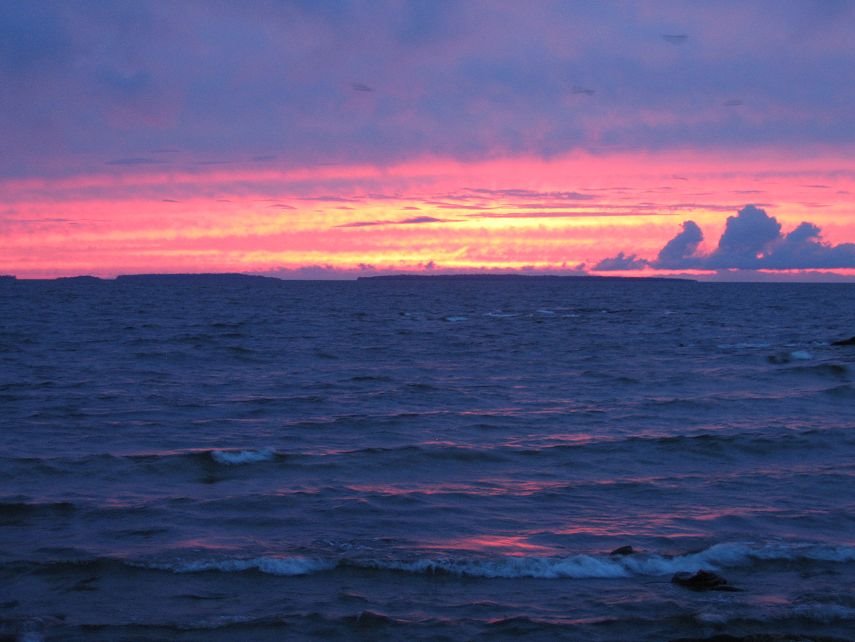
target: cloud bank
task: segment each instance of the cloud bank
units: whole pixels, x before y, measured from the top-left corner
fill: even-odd
[[[702,229],[692,220],[685,221],[680,232],[666,243],[654,261],[647,260],[621,252],[616,256],[604,259],[594,266],[595,271],[637,270],[649,267],[657,269],[742,270],[855,269],[855,243],[829,244],[822,240],[820,227],[805,221],[784,235],[780,222],[764,210],[753,205],[747,205],[734,216],[728,216],[724,230],[715,249],[706,255],[698,250],[703,239]]]
[[[569,3],[563,0],[540,0],[536,11],[515,0],[430,1],[426,0],[258,0],[254,2],[156,1],[47,2],[42,0],[5,0],[0,3],[0,81],[6,90],[0,103],[0,130],[5,134],[0,176],[38,175],[108,167],[128,173],[144,171],[154,150],[181,150],[193,164],[234,158],[236,163],[396,163],[430,154],[464,161],[522,154],[546,158],[573,151],[743,148],[764,145],[803,150],[805,145],[855,145],[855,83],[842,82],[855,66],[851,35],[855,20],[855,4],[759,0],[749,3]]]

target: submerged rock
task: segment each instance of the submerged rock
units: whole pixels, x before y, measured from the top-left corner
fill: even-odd
[[[831,345],[836,346],[855,346],[855,336],[845,339],[831,342]]]
[[[688,589],[696,591],[739,591],[740,589],[730,586],[725,578],[713,572],[704,570],[700,570],[693,574],[688,572],[678,572],[672,577],[671,582]]]
[[[614,556],[625,556],[634,554],[635,552],[634,548],[630,545],[625,545],[615,549],[608,554]]]

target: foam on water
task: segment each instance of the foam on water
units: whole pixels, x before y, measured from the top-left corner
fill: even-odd
[[[140,565],[154,569],[171,571],[177,573],[194,573],[216,571],[229,573],[255,570],[266,574],[284,576],[299,576],[329,570],[336,567],[336,563],[332,562],[300,556],[288,557],[273,557],[264,556],[246,559],[205,559],[169,562],[148,562]]]
[[[267,449],[231,451],[226,450],[216,451],[211,451],[211,457],[219,463],[233,465],[247,464],[273,460],[276,456],[275,450],[268,448]]]
[[[300,556],[262,556],[249,558],[203,559],[140,563],[145,567],[171,571],[177,573],[258,571],[270,575],[292,576],[313,574],[343,567],[349,567],[423,574],[444,574],[491,579],[532,578],[547,579],[599,579],[640,577],[668,577],[675,573],[728,568],[749,567],[757,561],[855,562],[855,547],[840,547],[805,544],[783,544],[753,545],[746,543],[734,542],[717,544],[698,552],[674,556],[641,553],[625,556],[582,554],[560,557],[505,555],[473,558],[452,556],[427,557],[407,560],[382,558],[344,557],[332,559]]]
[[[757,560],[848,562],[855,561],[855,548],[808,545],[772,545],[756,546],[744,543],[722,543],[699,552],[678,556],[648,555],[642,554],[626,556],[599,556],[583,554],[566,557],[535,557],[513,556],[487,559],[428,558],[410,562],[392,561],[378,561],[367,564],[372,567],[420,573],[446,573],[464,576],[491,578],[540,578],[545,579],[568,578],[619,578],[633,576],[669,576],[678,572],[695,572],[702,569],[712,570],[748,566]]]
[[[791,358],[794,360],[810,360],[814,358],[812,354],[806,350],[797,350],[789,353]]]

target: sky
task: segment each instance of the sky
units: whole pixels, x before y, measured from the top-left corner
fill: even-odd
[[[181,0],[3,0],[0,4],[0,273],[25,278],[163,272],[252,272],[291,278],[344,278],[377,273],[515,271],[562,274],[681,275],[728,280],[855,280],[855,31],[855,3],[844,0],[633,1],[513,0]]]

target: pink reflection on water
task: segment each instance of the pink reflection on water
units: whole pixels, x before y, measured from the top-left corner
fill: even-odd
[[[431,543],[424,544],[423,548],[430,550],[460,550],[485,553],[499,553],[510,556],[524,556],[528,554],[553,555],[559,552],[553,547],[535,544],[527,540],[527,536],[479,534]]]
[[[520,496],[531,495],[550,490],[566,487],[566,482],[558,481],[519,480],[496,479],[492,480],[480,480],[470,483],[443,483],[398,485],[388,484],[351,484],[347,486],[348,490],[361,493],[391,496],[424,495],[441,495],[450,494],[484,496],[499,496],[503,495]]]

